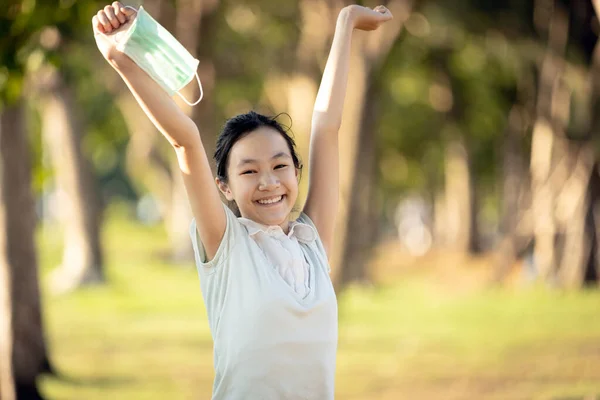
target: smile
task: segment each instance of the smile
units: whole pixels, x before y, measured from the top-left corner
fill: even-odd
[[[273,198],[257,200],[256,202],[259,204],[264,205],[272,205],[277,204],[282,202],[285,196],[286,195],[279,195],[281,196],[273,197]]]

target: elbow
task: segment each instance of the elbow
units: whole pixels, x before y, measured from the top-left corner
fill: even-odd
[[[326,132],[332,134],[337,134],[341,127],[341,119],[316,118],[312,122],[312,128],[313,132]]]
[[[174,148],[177,153],[182,152],[186,152],[190,150],[195,149],[201,148],[202,144],[199,136],[195,137],[190,137],[189,139],[178,141],[171,142],[172,147]]]
[[[340,129],[341,125],[342,124],[334,123],[319,123],[317,124],[313,124],[313,132],[317,132],[322,133],[328,135],[337,135]]]
[[[188,176],[191,172],[189,165],[191,160],[197,157],[198,154],[204,154],[205,150],[199,136],[198,135],[197,139],[193,139],[185,142],[186,143],[172,143],[172,146],[179,161],[180,168],[182,172]]]
[[[179,149],[196,148],[201,144],[201,140],[200,133],[198,129],[194,123],[191,121],[192,123],[182,129],[179,135],[172,135],[170,141],[172,146],[177,150]]]

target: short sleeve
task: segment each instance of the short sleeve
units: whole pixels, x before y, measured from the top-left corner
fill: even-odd
[[[328,273],[331,273],[331,270],[327,255],[319,234],[318,230],[309,216],[302,212],[296,221],[306,224],[312,227],[317,234],[317,238],[314,242],[316,247],[316,251],[321,259],[322,262],[325,266]]]
[[[196,220],[192,219],[190,226],[190,236],[192,241],[195,257],[196,265],[198,269],[202,268],[205,272],[209,272],[226,260],[237,241],[236,238],[240,233],[241,226],[233,212],[224,204],[223,205],[226,216],[226,228],[223,237],[215,255],[212,260],[207,260],[206,252],[198,234]]]

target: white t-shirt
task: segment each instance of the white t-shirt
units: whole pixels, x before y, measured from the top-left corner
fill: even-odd
[[[214,346],[215,379],[212,400],[329,400],[334,398],[334,381],[337,340],[337,304],[325,251],[312,221],[304,214],[291,224],[288,238],[299,245],[300,252],[294,251],[294,244],[286,243],[283,232],[275,227],[264,227],[238,218],[224,205],[228,221],[225,234],[214,258],[208,263],[193,220],[190,228],[200,280]],[[280,262],[290,262],[291,271],[306,261],[307,275],[301,274],[291,281],[282,276]],[[306,292],[294,285],[305,284],[305,276],[307,280]]]

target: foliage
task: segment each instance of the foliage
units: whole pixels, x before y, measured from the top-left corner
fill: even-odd
[[[536,31],[533,2],[462,0],[451,3],[416,1],[416,9],[381,70],[374,72],[381,97],[378,130],[382,192],[389,198],[396,198],[408,190],[426,191],[441,185],[444,141],[456,136],[465,138],[470,151],[477,184],[482,192],[494,193],[498,173],[499,154],[508,110],[515,101],[518,81],[535,69],[546,40],[544,33]],[[127,138],[125,124],[114,104],[114,97],[122,88],[97,53],[89,26],[91,17],[105,2],[91,0],[42,2],[10,0],[0,11],[0,96],[3,101],[13,101],[21,93],[26,72],[48,61],[60,68],[70,85],[76,88],[83,119],[88,127],[86,149],[105,185],[115,184],[115,179],[128,187],[121,158]],[[264,83],[266,77],[292,71],[296,67],[295,50],[300,30],[299,3],[291,0],[281,1],[275,8],[266,0],[231,1],[224,0],[219,3],[210,29],[211,37],[201,37],[199,55],[213,58],[216,69],[216,87],[214,92],[217,126],[236,112],[263,107]],[[596,37],[587,26],[592,24],[590,5],[581,5],[572,9],[568,59],[575,66],[587,65]],[[48,172],[38,172],[37,176],[48,176]],[[287,110],[267,110],[277,113]]]
[[[498,171],[497,164],[507,114],[515,98],[516,84],[522,68],[519,45],[521,37],[513,41],[493,24],[478,24],[479,31],[470,25],[481,16],[481,11],[464,12],[449,9],[437,4],[427,4],[407,22],[405,32],[393,49],[381,75],[380,83],[383,89],[383,96],[380,124],[382,160],[381,173],[389,192],[398,194],[410,189],[425,191],[432,185],[439,187],[443,181],[443,145],[450,138],[463,137],[471,153],[473,170],[477,172],[478,181],[488,189],[493,188]],[[395,169],[405,173],[388,173]]]
[[[278,2],[277,7],[272,7],[272,3],[264,0],[254,0],[243,2],[224,0],[221,4],[214,19],[216,24],[215,37],[201,42],[201,46],[209,46],[212,51],[211,55],[217,67],[215,101],[219,114],[218,118],[222,122],[240,112],[245,112],[251,109],[264,108],[263,99],[264,90],[263,86],[266,79],[270,74],[275,75],[290,71],[296,62],[294,53],[299,31],[298,8],[297,2],[289,0]],[[277,114],[286,110],[263,110],[269,113]]]
[[[34,36],[38,35],[41,29],[49,23],[51,16],[51,7],[46,6],[43,11],[36,7],[35,1],[9,1],[0,7],[0,104],[8,103],[12,104],[20,97],[24,81],[27,62],[35,62],[35,46],[33,42]]]

